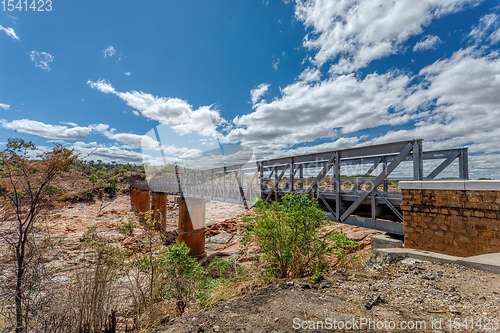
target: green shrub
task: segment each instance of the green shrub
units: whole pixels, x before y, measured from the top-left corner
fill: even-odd
[[[118,181],[118,179],[116,175],[108,180],[109,186],[107,189],[108,193],[110,196],[114,196],[116,193],[116,188]]]
[[[58,197],[58,200],[63,201],[67,199],[70,195],[71,194],[66,193]]]
[[[115,230],[122,234],[126,236],[133,236],[134,234],[134,229],[136,226],[136,224],[132,221],[128,221],[130,222],[126,222],[121,225],[116,227]]]
[[[89,181],[93,183],[97,183],[98,181],[98,176],[94,173],[90,175],[89,180]]]
[[[234,262],[226,261],[222,259],[217,257],[209,264],[208,269],[211,273],[213,276],[223,278],[230,274],[233,267]]]
[[[95,192],[91,190],[88,190],[82,193],[82,195],[83,199],[86,200],[93,200],[96,194]]]
[[[91,226],[85,231],[80,239],[81,242],[83,242],[87,243],[92,242],[98,239],[99,237],[97,231],[97,227],[95,226]]]
[[[323,280],[324,278],[324,277],[320,272],[316,271],[315,272],[312,277],[312,281],[313,283],[317,283]]]
[[[127,169],[123,168],[121,169],[119,169],[118,172],[121,173],[126,173],[127,171]]]
[[[188,246],[184,243],[174,243],[168,247],[168,251],[160,253],[158,257],[161,267],[166,278],[165,280],[170,282],[166,284],[167,288],[167,294],[176,301],[177,308],[182,314],[188,302],[200,299],[207,290],[207,284],[209,280],[207,272],[196,259],[189,256],[188,254],[190,250]]]
[[[184,243],[176,243],[171,245],[166,249],[160,250],[157,256],[149,255],[141,256],[129,262],[127,273],[132,284],[131,290],[132,294],[135,312],[139,318],[142,313],[150,312],[156,307],[160,306],[166,300],[173,300],[180,314],[182,314],[189,303],[193,301],[199,301],[207,298],[210,291],[210,285],[213,280],[208,276],[207,272],[196,259],[189,256],[188,254],[190,250]]]
[[[320,209],[316,199],[311,199],[307,196],[293,193],[282,196],[282,203],[274,202],[267,206],[262,200],[257,201],[255,210],[256,214],[254,218],[244,218],[247,223],[247,227],[244,236],[244,243],[255,242],[263,252],[263,259],[265,263],[266,271],[273,277],[285,278],[290,277],[300,277],[310,275],[315,272],[321,273],[331,266],[326,255],[335,255],[338,259],[337,263],[342,261],[349,253],[353,252],[358,243],[351,240],[344,234],[334,231],[325,233],[323,228],[333,223],[327,219],[324,211]]]
[[[62,191],[62,188],[60,188],[54,185],[50,185],[50,184],[46,186],[46,190],[49,195],[53,195],[58,193]]]

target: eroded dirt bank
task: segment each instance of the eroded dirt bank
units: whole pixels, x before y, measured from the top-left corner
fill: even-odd
[[[337,332],[356,331],[385,332],[491,332],[500,331],[500,276],[455,265],[433,263],[411,259],[406,259],[392,265],[381,267],[363,266],[329,275],[321,283],[313,284],[310,278],[290,281],[277,280],[268,285],[254,290],[248,294],[224,301],[213,307],[184,315],[171,321],[169,325],[156,332],[290,332],[294,331],[315,332],[333,331]]]

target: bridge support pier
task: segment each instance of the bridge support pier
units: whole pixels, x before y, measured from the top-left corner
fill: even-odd
[[[178,242],[184,242],[190,249],[189,255],[196,258],[200,259],[206,256],[205,245],[205,208],[206,200],[177,197],[177,202],[179,205],[179,220],[178,229],[179,231]]]
[[[139,190],[139,196],[138,194],[139,200],[139,206],[138,213],[143,215],[140,216],[140,220],[143,221],[145,220],[144,214],[150,210],[151,208],[150,195],[150,191],[148,190]]]
[[[137,194],[138,190],[134,188],[130,188],[130,193],[131,207],[131,211],[135,212],[137,211],[136,208],[138,206],[137,202],[138,196]]]
[[[167,204],[167,193],[153,192],[152,195],[152,205],[151,209],[153,214],[152,218],[154,225],[155,230],[166,231],[166,226]]]

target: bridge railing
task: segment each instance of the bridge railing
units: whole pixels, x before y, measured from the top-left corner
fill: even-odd
[[[449,149],[423,152],[421,139],[303,155],[266,160],[205,170],[196,170],[163,177],[152,178],[132,186],[157,192],[161,192],[195,198],[227,202],[248,206],[252,206],[257,199],[278,200],[285,194],[291,192],[305,193],[318,198],[331,220],[356,225],[403,235],[401,204],[401,195],[397,188],[398,179],[432,180],[445,171],[457,173],[449,176],[460,179],[468,179],[468,148]]]

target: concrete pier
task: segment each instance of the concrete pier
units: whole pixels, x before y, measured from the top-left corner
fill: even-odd
[[[148,190],[139,190],[139,208],[137,212],[141,215],[140,220],[144,221],[146,217],[144,217],[147,212],[151,210],[151,204],[150,191]]]
[[[165,231],[166,229],[167,202],[167,193],[153,192],[152,195],[152,201],[151,205],[152,215],[152,219],[156,230]]]
[[[200,259],[206,256],[205,245],[205,208],[206,200],[178,197],[177,202],[179,205],[179,223],[178,228],[179,232],[178,241],[183,242],[191,249],[189,255],[196,258]]]

